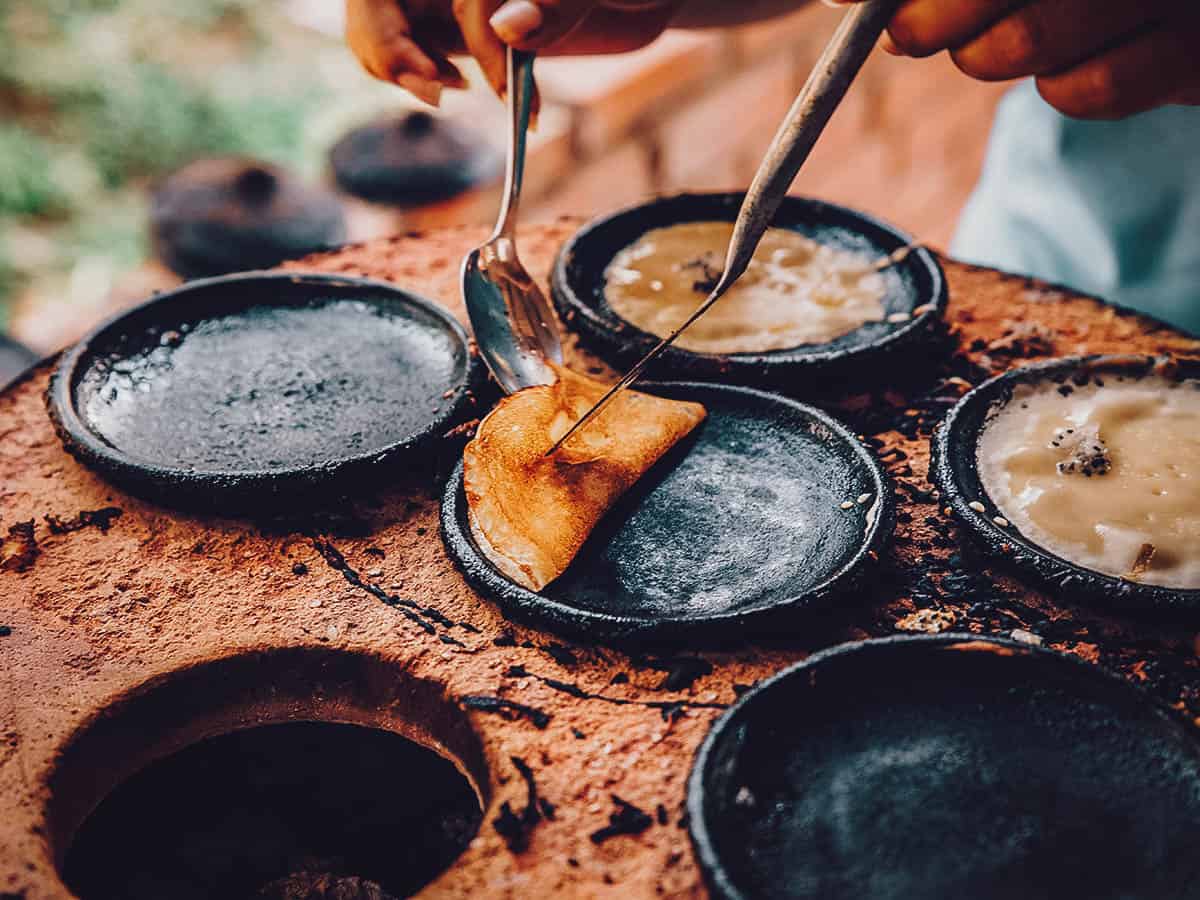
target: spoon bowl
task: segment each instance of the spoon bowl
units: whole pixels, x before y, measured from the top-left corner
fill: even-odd
[[[515,227],[524,167],[528,125],[535,95],[533,76],[534,54],[510,49],[507,54],[510,130],[504,194],[496,227],[490,239],[465,257],[462,269],[462,293],[479,351],[492,374],[505,391],[511,393],[525,387],[553,382],[555,376],[548,362],[562,363],[562,350],[554,315],[544,294],[520,262],[516,250]]]

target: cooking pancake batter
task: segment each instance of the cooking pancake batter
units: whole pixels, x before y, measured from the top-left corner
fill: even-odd
[[[1136,380],[1104,377],[1104,386],[1067,387],[1066,397],[1055,384],[1021,388],[985,429],[977,451],[984,489],[1003,514],[1020,532],[1060,557],[1097,571],[1174,588],[1200,588],[1200,381],[1173,382],[1157,377]]]
[[[884,281],[869,258],[818,243],[794,231],[772,228],[765,234],[746,273],[714,307],[675,341],[681,348],[704,353],[755,353],[830,341],[868,322],[883,320]],[[630,323],[657,336],[666,337],[694,311],[715,284],[733,229],[732,222],[691,222],[648,231],[634,243],[620,252],[606,270],[605,298],[613,312]]]

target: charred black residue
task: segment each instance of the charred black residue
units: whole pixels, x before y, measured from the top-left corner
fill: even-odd
[[[630,835],[639,834],[649,828],[655,822],[651,816],[633,804],[615,794],[611,794],[611,798],[617,809],[610,814],[608,825],[590,834],[590,840],[597,845],[611,838],[623,835]]]
[[[644,661],[645,666],[667,673],[656,689],[662,691],[684,691],[689,689],[695,681],[713,672],[713,665],[702,657],[678,656],[668,658],[649,658]]]
[[[389,606],[395,608],[408,619],[416,624],[429,634],[437,634],[437,629],[426,619],[417,613],[422,608],[414,601],[394,595],[363,578],[347,561],[341,552],[327,540],[322,538],[314,538],[312,543],[314,547],[330,567],[341,573],[350,584],[370,594]]]
[[[35,536],[35,524],[32,519],[9,526],[7,536],[0,540],[0,570],[25,571],[33,565],[40,551]]]
[[[574,652],[565,645],[557,642],[552,642],[543,648],[558,664],[569,668],[577,665],[578,660]]]
[[[43,517],[52,534],[59,535],[70,533],[89,527],[96,527],[103,533],[107,533],[114,519],[119,518],[124,512],[119,508],[111,506],[93,510],[82,510],[73,517],[64,519],[49,513]]]
[[[474,710],[498,714],[511,722],[524,717],[538,729],[545,729],[552,718],[550,714],[531,706],[500,697],[480,695],[470,695],[462,698],[461,702],[463,706]]]
[[[688,708],[714,709],[724,710],[727,704],[711,702],[672,701],[650,701],[617,697],[587,691],[572,683],[537,675],[532,675],[550,688],[578,699],[599,701],[618,706],[638,706],[659,711],[664,721],[670,721],[681,717]]]
[[[11,636],[13,630],[11,626],[5,625],[0,625],[0,638],[5,637]]]
[[[698,293],[707,295],[714,290],[722,274],[722,270],[715,265],[711,253],[707,253],[702,256],[680,264],[680,269],[684,271],[695,270],[698,274],[698,278],[693,282],[692,289]]]
[[[504,839],[510,850],[515,853],[521,853],[528,849],[531,832],[543,818],[553,820],[554,806],[539,797],[536,780],[532,771],[522,758],[514,756],[509,758],[526,784],[526,805],[518,814],[508,800],[503,803],[499,814],[493,822],[493,827]]]

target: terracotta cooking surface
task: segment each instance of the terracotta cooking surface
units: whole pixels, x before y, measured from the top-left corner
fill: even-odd
[[[62,451],[41,399],[50,367],[45,363],[0,397],[0,879],[0,898],[68,897],[55,865],[82,817],[115,783],[155,757],[240,724],[303,718],[380,724],[443,748],[473,778],[486,803],[482,828],[462,857],[424,891],[428,896],[677,896],[703,893],[680,810],[692,754],[712,721],[746,686],[813,651],[842,641],[948,627],[1038,641],[1114,669],[1200,722],[1200,664],[1195,629],[1140,623],[1061,604],[1013,579],[974,566],[925,478],[928,436],[941,414],[971,383],[1028,359],[1085,352],[1200,352],[1200,344],[1145,320],[1048,286],[946,261],[951,293],[946,361],[931,380],[906,392],[891,387],[830,403],[875,448],[895,477],[901,513],[894,549],[875,575],[874,588],[777,643],[724,651],[632,656],[607,647],[587,647],[509,622],[468,588],[443,551],[437,524],[438,479],[432,471],[397,472],[397,481],[369,501],[311,521],[264,524],[235,519],[199,519],[147,504],[111,488]],[[296,268],[388,278],[445,304],[459,316],[457,262],[485,233],[466,229],[400,237],[309,259]],[[578,223],[565,221],[524,233],[521,253],[531,272],[545,281],[554,251]],[[570,364],[601,375],[608,370],[570,341]],[[462,447],[460,434],[447,438],[447,461]],[[531,788],[547,803],[529,805]]]

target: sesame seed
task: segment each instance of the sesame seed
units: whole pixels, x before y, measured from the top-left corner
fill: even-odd
[[[887,321],[890,323],[901,323],[909,321],[911,318],[911,314],[904,312],[897,312],[887,316]]]
[[[856,502],[860,505],[867,503],[871,499],[872,495],[871,493],[864,493],[859,495]]]
[[[997,525],[1001,527],[1007,527],[1011,524],[1007,519],[1001,516],[993,516],[993,522]]]
[[[919,316],[931,312],[934,308],[932,304],[923,304],[913,309],[913,315]]]
[[[840,504],[840,508],[844,510],[848,510],[854,508],[854,503],[851,501],[845,501]]]
[[[980,501],[971,501],[968,505],[970,509],[971,509],[979,513],[984,513],[986,508]]]

